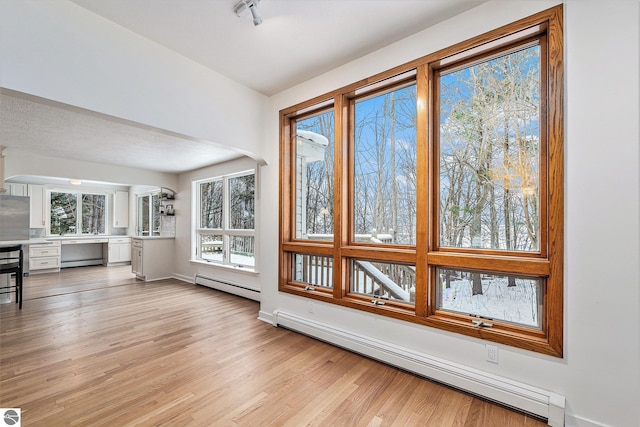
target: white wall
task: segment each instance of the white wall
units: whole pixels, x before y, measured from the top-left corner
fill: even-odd
[[[267,101],[266,97],[103,18],[67,0],[0,0],[0,86],[29,94],[224,145],[258,159],[263,157],[263,145],[260,136],[262,113]]]
[[[500,345],[500,364],[486,363],[484,342],[472,338],[317,302],[313,314],[307,314],[305,299],[277,292],[277,268],[278,214],[276,209],[263,209],[261,213],[262,295],[261,309],[267,316],[277,309],[328,324],[335,325],[394,344],[555,392],[567,398],[567,425],[593,426],[597,425],[640,426],[638,404],[640,397],[640,365],[639,217],[639,99],[638,95],[639,25],[639,4],[635,1],[568,0],[565,6],[566,97],[565,312],[565,357],[561,359]],[[553,6],[558,1],[492,1],[434,27],[275,96],[265,119],[266,131],[271,150],[262,174],[262,196],[264,200],[278,200],[278,111],[282,109]]]

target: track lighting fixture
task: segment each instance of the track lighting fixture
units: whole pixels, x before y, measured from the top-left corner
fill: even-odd
[[[234,9],[235,14],[239,17],[242,12],[246,9],[249,8],[253,18],[253,22],[255,26],[262,24],[262,19],[259,15],[257,10],[257,6],[260,0],[241,0],[235,4]]]

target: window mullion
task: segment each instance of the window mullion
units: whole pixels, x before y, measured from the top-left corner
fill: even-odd
[[[427,65],[423,65],[418,68],[416,79],[416,146],[416,262],[416,281],[415,312],[418,317],[426,317],[431,310],[432,300],[429,296],[433,294],[430,284],[429,275],[430,268],[427,262],[427,253],[433,229],[433,216],[431,215],[433,203],[433,191],[429,191],[429,173],[433,164],[432,142],[428,137],[431,124],[430,98],[429,83],[430,76]]]
[[[334,101],[334,202],[334,225],[333,230],[334,234],[333,245],[333,297],[339,299],[347,295],[349,285],[348,268],[347,262],[342,256],[342,247],[346,245],[349,232],[349,189],[351,185],[351,175],[349,171],[350,160],[348,154],[349,129],[350,115],[349,102],[345,96],[337,96]]]

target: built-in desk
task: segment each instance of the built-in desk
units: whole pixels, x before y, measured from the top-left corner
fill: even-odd
[[[106,265],[112,262],[113,256],[110,252],[109,242],[113,241],[116,242],[121,240],[127,244],[127,250],[129,250],[130,237],[126,236],[120,236],[101,235],[99,236],[89,236],[49,237],[47,240],[59,242],[61,246],[61,259],[60,268],[81,266],[100,265]],[[126,262],[129,260],[123,255],[118,262]]]
[[[60,239],[61,247],[61,268],[68,267],[86,266],[93,265],[102,265],[104,262],[104,243],[108,243],[108,238],[86,238]]]

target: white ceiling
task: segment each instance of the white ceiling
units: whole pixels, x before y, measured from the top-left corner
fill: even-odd
[[[388,45],[478,5],[484,1],[456,0],[261,0],[257,8],[263,20],[262,25],[254,26],[248,9],[239,18],[233,13],[234,0],[71,0],[80,6],[266,95],[272,95]],[[181,172],[239,157],[238,153],[210,142],[197,140],[72,107],[18,94],[5,90],[0,95],[1,112],[0,145],[61,157],[169,172]]]

